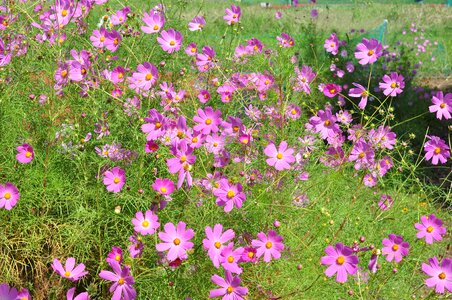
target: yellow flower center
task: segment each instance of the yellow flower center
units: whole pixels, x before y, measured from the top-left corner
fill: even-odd
[[[105,37],[103,36],[100,37],[100,42],[104,42],[105,41]]]
[[[432,232],[434,228],[432,226],[428,226],[427,228],[427,232],[430,233]]]
[[[180,157],[180,162],[182,162],[182,163],[186,161],[186,159],[187,159],[185,155],[184,155]]]
[[[114,41],[114,45],[118,45],[119,41],[118,38],[115,38]]]
[[[435,154],[439,154],[441,151],[442,150],[438,147],[436,147],[434,151]]]
[[[365,153],[364,152],[360,152],[362,153],[359,153],[359,158],[361,158],[361,159],[365,157]]]
[[[175,238],[173,242],[176,246],[180,244],[180,239],[179,238]]]
[[[196,48],[192,47],[190,51],[193,53],[197,52],[196,51]]]
[[[330,43],[330,47],[333,48],[336,46],[335,43]]]
[[[67,71],[66,70],[62,70],[61,72],[61,76],[64,77],[68,76],[67,75]]]
[[[236,132],[240,129],[239,128],[238,126],[234,126],[233,129],[234,132]]]
[[[361,94],[362,97],[368,97],[369,93],[368,91],[363,91]]]
[[[154,25],[153,30],[158,30],[159,28],[159,26],[158,25]]]
[[[173,41],[170,41],[169,45],[172,46],[176,45],[175,44],[175,41],[171,40]]]
[[[237,14],[233,14],[233,17],[234,19],[237,18]]]
[[[67,270],[64,274],[65,277],[70,277],[71,273],[68,271]]]
[[[116,177],[115,177],[113,181],[116,185],[117,184],[120,182],[120,178]]]
[[[4,195],[4,197],[7,201],[8,200],[11,198],[11,194],[8,192],[7,191]]]
[[[294,109],[292,109],[291,112],[292,115],[296,115],[297,113],[298,112]]]
[[[120,255],[116,255],[115,258],[116,261],[120,261],[121,260],[121,256]]]
[[[25,154],[26,157],[29,158],[31,157],[32,153],[29,151],[28,150]]]
[[[258,46],[256,45],[253,47],[254,51],[257,51],[258,50]]]
[[[368,52],[368,56],[372,56],[374,53],[374,51],[373,50],[369,50]]]
[[[227,197],[230,199],[234,197],[235,196],[235,192],[231,190],[230,189],[227,193]]]
[[[118,281],[119,286],[120,285],[123,285],[125,283],[125,279],[121,277]]]
[[[121,71],[120,74],[119,72],[117,76],[120,80],[121,79],[125,76],[124,75]]]
[[[444,280],[446,278],[446,274],[443,272],[439,274],[438,277],[442,280]]]
[[[209,118],[205,120],[205,124],[208,125],[210,125],[212,122],[213,121]]]
[[[331,124],[330,120],[326,120],[324,123],[325,126],[329,126]]]
[[[254,256],[254,252],[250,251],[249,251],[247,255],[249,258],[253,258]]]
[[[230,99],[229,95],[226,95],[225,98],[226,101],[229,101]]]
[[[142,227],[148,227],[149,225],[149,221],[146,220],[142,222]]]
[[[84,75],[87,73],[86,69],[84,68],[81,69],[81,74]]]
[[[336,263],[340,265],[343,265],[345,263],[345,259],[344,256],[340,256],[336,259]]]
[[[336,89],[333,88],[328,91],[332,94],[334,94],[336,91]]]
[[[445,103],[441,103],[440,106],[441,109],[443,109],[447,106],[446,105]]]
[[[64,17],[66,17],[68,13],[67,10],[62,10],[61,15]]]
[[[233,263],[234,261],[234,257],[233,256],[229,256],[227,259],[227,260],[229,263]]]
[[[217,241],[217,242],[214,243],[215,248],[220,249],[220,248],[222,244],[221,243]]]
[[[268,80],[269,79],[265,80],[264,84],[265,82],[265,85],[267,85],[271,82]]]
[[[146,80],[148,81],[152,79],[153,77],[154,76],[150,73],[147,73],[145,77]]]
[[[266,248],[269,249],[273,246],[272,243],[273,242],[268,241],[265,245]]]
[[[392,247],[393,252],[394,251],[397,251],[399,248],[400,247],[396,244],[395,243]]]
[[[160,129],[162,124],[160,122],[156,122],[155,124],[155,128],[159,129],[159,127]]]
[[[394,88],[399,87],[399,84],[394,82],[392,83],[391,84],[391,88]]]
[[[198,142],[198,138],[197,137],[193,137],[192,140],[193,143],[197,143]]]
[[[283,154],[281,153],[277,153],[276,157],[278,158],[276,159],[282,159],[283,158]]]
[[[229,294],[233,292],[233,287],[231,286],[230,285],[227,289],[227,293]]]
[[[167,188],[163,187],[161,187],[160,190],[162,193],[166,193],[167,192]]]
[[[248,138],[244,138],[240,141],[244,144],[248,144],[249,141]]]

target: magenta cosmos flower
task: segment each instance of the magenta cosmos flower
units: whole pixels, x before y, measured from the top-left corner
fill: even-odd
[[[395,72],[392,72],[389,77],[388,75],[384,75],[382,79],[384,81],[379,83],[379,88],[382,89],[385,96],[389,96],[394,97],[401,93],[402,93],[403,90],[401,90],[405,87],[404,78],[404,77]]]
[[[404,242],[403,237],[401,236],[397,236],[394,234],[389,234],[389,239],[387,238],[383,239],[382,243],[385,247],[382,248],[382,253],[385,257],[386,255],[386,260],[389,262],[395,260],[395,262],[400,262],[404,256],[407,256],[409,252],[409,248],[410,246],[408,242]]]
[[[81,293],[74,297],[75,291],[76,289],[74,288],[72,288],[68,290],[67,295],[67,300],[89,300],[90,298],[88,293],[86,292]],[[20,299],[22,300],[22,298],[18,298]]]
[[[378,203],[379,208],[384,211],[390,209],[393,205],[394,201],[392,197],[389,195],[383,194],[382,196],[381,194],[380,200]]]
[[[367,105],[367,101],[368,99],[369,93],[366,88],[361,85],[356,83],[351,83],[356,87],[349,90],[349,95],[350,97],[361,98],[360,102],[359,102],[358,106],[360,109],[364,109]]]
[[[70,257],[66,260],[65,264],[64,269],[61,263],[58,259],[54,259],[52,264],[51,265],[54,271],[58,274],[64,278],[66,278],[72,281],[75,281],[89,273],[83,270],[85,270],[85,265],[82,263],[78,265],[75,268],[75,262],[76,262],[75,258],[71,257]]]
[[[123,269],[117,261],[113,261],[110,265],[114,272],[103,270],[99,273],[99,277],[105,280],[112,281],[113,283],[109,289],[110,293],[113,293],[112,300],[131,300],[136,299],[136,292],[132,285],[135,283],[133,278],[130,274],[130,270],[129,266],[124,266]]]
[[[169,31],[163,30],[160,34],[160,35],[157,39],[157,40],[161,46],[164,51],[171,54],[172,53],[179,50],[181,46],[183,38],[181,33],[174,30],[174,29],[171,28],[167,30]]]
[[[359,261],[357,256],[353,255],[353,251],[350,247],[345,246],[341,243],[336,243],[336,249],[332,246],[328,246],[325,250],[326,256],[321,257],[321,264],[330,266],[325,270],[326,276],[331,277],[337,273],[336,277],[336,281],[341,283],[346,282],[348,278],[348,274],[352,275],[357,272],[357,265]]]
[[[429,264],[423,263],[422,265],[422,269],[427,275],[431,277],[424,282],[429,287],[436,287],[435,292],[443,294],[446,288],[452,294],[452,259],[448,258],[444,258],[441,265],[436,257],[431,257],[433,258],[429,258]]]
[[[281,36],[278,36],[276,37],[278,41],[280,47],[285,48],[289,48],[294,46],[295,45],[294,40],[292,37],[285,33],[281,33]]]
[[[104,177],[103,182],[105,186],[106,184],[107,191],[116,193],[120,192],[125,183],[126,180],[125,171],[119,167],[115,167],[109,171],[104,172]]]
[[[232,276],[232,273],[226,270],[225,273],[225,278],[222,278],[216,274],[211,277],[212,282],[221,287],[210,291],[209,298],[213,298],[222,297],[222,300],[243,300],[243,298],[248,292],[248,288],[240,286],[241,281],[238,276]]]
[[[152,183],[152,188],[160,194],[165,196],[169,196],[174,190],[175,187],[173,182],[169,179],[165,178],[163,179],[157,178],[153,184]]]
[[[144,62],[143,64],[138,65],[137,70],[138,71],[133,73],[131,79],[129,76],[129,81],[131,82],[133,87],[139,89],[146,91],[147,91],[154,85],[158,78],[158,71],[156,67],[152,64],[148,62]]]
[[[369,40],[365,38],[363,38],[361,42],[357,45],[355,53],[355,59],[356,57],[359,61],[360,65],[373,64],[382,54],[382,46],[377,40],[373,38]]]
[[[197,115],[193,116],[193,121],[197,123],[193,128],[195,131],[200,132],[207,135],[213,132],[218,132],[219,128],[218,127],[222,122],[221,115],[221,111],[219,110],[214,111],[212,107],[205,107],[205,110],[197,109]]]
[[[206,23],[206,22],[203,16],[197,16],[191,20],[188,25],[189,30],[192,31],[202,30]]]
[[[436,116],[440,121],[443,117],[447,120],[451,118],[452,108],[452,93],[448,93],[444,96],[443,92],[439,91],[436,95],[432,97],[432,101],[433,105],[429,106],[429,111],[432,113],[436,112]]]
[[[233,25],[239,22],[240,20],[241,14],[241,10],[239,6],[231,5],[231,8],[226,8],[225,10],[226,16],[225,14],[224,19],[229,25]]]
[[[208,251],[208,254],[214,266],[217,268],[220,266],[220,262],[219,258],[222,251],[225,246],[223,245],[235,237],[235,233],[231,228],[223,232],[223,226],[220,224],[216,224],[213,229],[208,226],[205,229],[206,237],[203,241],[203,245],[204,249]]]
[[[341,86],[334,84],[326,84],[325,86],[324,84],[323,91],[324,95],[330,98],[332,98],[334,97],[342,91],[342,90]]]
[[[111,251],[108,254],[106,260],[107,263],[111,265],[112,262],[115,261],[121,264],[123,260],[123,252],[122,248],[115,246],[113,246]]]
[[[278,259],[282,256],[280,252],[284,250],[284,246],[282,242],[283,237],[279,235],[271,229],[268,233],[268,237],[264,232],[257,233],[258,240],[252,240],[252,246],[257,248],[256,255],[259,259],[263,254],[265,262],[270,262],[272,258]]]
[[[23,145],[17,147],[16,149],[18,152],[17,156],[16,154],[16,159],[21,163],[26,164],[31,162],[34,158],[34,151],[33,147],[27,144],[23,144]]]
[[[294,149],[288,148],[287,142],[282,141],[277,150],[273,143],[269,144],[264,150],[264,153],[269,157],[266,161],[269,166],[274,166],[276,170],[280,171],[285,169],[289,169],[291,168],[290,164],[294,162],[295,158],[293,155]]]
[[[0,208],[4,208],[7,210],[11,210],[17,203],[20,197],[20,194],[16,186],[11,183],[7,182],[4,186],[0,184]]]
[[[440,138],[436,136],[427,136],[428,140],[424,145],[424,151],[426,151],[425,158],[427,161],[431,160],[432,164],[436,165],[440,162],[441,164],[445,164],[450,156],[450,150],[448,146],[445,141]]]
[[[311,117],[309,120],[309,124],[313,126],[313,131],[320,134],[322,139],[326,139],[330,137],[333,137],[341,133],[341,129],[340,129],[338,124],[336,124],[338,118],[332,113],[331,109],[325,109],[325,111],[321,110],[318,111],[316,116]]]
[[[132,223],[134,227],[135,232],[139,233],[142,235],[148,235],[154,234],[156,229],[159,228],[160,224],[158,221],[158,216],[154,214],[151,210],[147,210],[144,215],[142,211],[137,212],[134,219],[132,219]]]
[[[339,45],[339,41],[337,37],[336,33],[332,33],[330,37],[329,38],[325,40],[324,47],[326,51],[334,55],[337,55],[338,53]]]
[[[159,32],[163,27],[165,23],[165,19],[163,14],[151,10],[149,14],[148,13],[144,13],[142,20],[146,25],[141,27],[141,30],[146,33],[150,34]]]
[[[436,215],[432,214],[428,216],[421,216],[420,220],[421,222],[414,225],[417,230],[419,230],[415,237],[420,239],[424,237],[427,244],[432,244],[434,240],[438,241],[442,240],[442,235],[446,235],[446,228],[442,227],[443,221],[435,216]]]
[[[193,229],[186,229],[186,224],[183,222],[178,222],[177,229],[173,223],[168,223],[164,225],[165,232],[159,232],[158,235],[163,242],[156,245],[156,250],[162,252],[168,250],[167,257],[168,261],[173,261],[178,258],[182,260],[187,258],[186,250],[192,249],[194,245],[190,240],[194,237],[194,233]]]
[[[230,212],[234,206],[239,209],[242,207],[243,203],[246,199],[246,195],[242,192],[243,188],[240,183],[234,184],[230,183],[225,177],[219,181],[219,187],[214,189],[213,194],[217,197],[216,204],[220,206],[224,206],[224,212]]]
[[[11,289],[10,286],[8,284],[4,283],[2,284],[0,284],[0,299],[11,300],[16,300],[18,296],[18,290],[12,287]]]
[[[192,184],[192,178],[190,172],[191,169],[196,160],[196,156],[192,155],[194,148],[188,145],[186,140],[182,140],[177,144],[173,144],[171,151],[176,157],[167,160],[167,165],[170,173],[174,174],[179,172],[178,179],[177,188],[181,187],[186,177],[189,188]]]

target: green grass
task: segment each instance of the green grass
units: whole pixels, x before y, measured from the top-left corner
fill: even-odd
[[[167,149],[161,148],[157,156],[144,153],[145,136],[140,130],[142,120],[128,118],[121,110],[122,100],[110,97],[112,86],[97,90],[90,90],[88,98],[78,96],[79,89],[74,85],[65,88],[66,95],[60,98],[54,94],[52,80],[58,58],[69,58],[68,50],[89,48],[89,34],[71,37],[61,46],[41,45],[31,40],[29,53],[0,71],[0,183],[11,182],[17,185],[21,193],[21,199],[12,211],[0,210],[0,282],[31,289],[34,299],[63,299],[67,289],[76,285],[80,291],[88,290],[93,299],[109,299],[108,285],[97,276],[107,265],[105,258],[112,246],[120,246],[127,252],[128,238],[133,232],[131,221],[136,211],[148,209],[157,196],[150,186],[156,177],[168,177],[176,181],[176,176],[168,174],[165,159],[171,157]],[[210,280],[212,274],[224,275],[213,267],[201,245],[205,227],[220,223],[236,232],[236,243],[241,245],[261,231],[267,232],[276,219],[282,223],[277,230],[284,238],[286,249],[281,260],[245,266],[241,282],[250,289],[249,299],[268,299],[271,295],[285,299],[401,299],[430,297],[430,291],[423,286],[424,275],[420,271],[420,265],[432,256],[443,257],[449,255],[446,248],[450,241],[450,233],[440,242],[429,246],[416,238],[414,226],[421,215],[435,214],[450,226],[450,212],[442,207],[449,205],[450,190],[419,184],[413,162],[417,157],[398,144],[394,156],[396,164],[389,176],[374,189],[362,186],[362,174],[355,176],[352,164],[335,170],[320,165],[318,159],[325,146],[321,142],[306,168],[310,175],[307,182],[296,182],[290,172],[283,172],[252,187],[245,187],[247,198],[243,208],[227,214],[216,204],[213,196],[203,194],[198,186],[176,191],[172,202],[158,214],[160,223],[185,221],[195,232],[195,247],[181,267],[174,270],[159,264],[155,246],[157,235],[143,237],[145,249],[142,259],[125,259],[131,266],[140,299],[205,299],[215,286]],[[213,44],[224,62],[223,74],[230,75],[229,69],[245,72],[271,70],[286,83],[294,67],[287,62],[291,51],[281,50],[273,68],[265,58],[256,59],[252,67],[232,63],[226,60],[236,45],[253,36],[261,38],[269,47],[276,48],[275,37],[283,31],[306,37],[309,19],[309,8],[285,9],[283,20],[274,21],[274,11],[243,6],[243,31],[237,35],[227,32],[223,43],[219,39],[226,30],[222,17],[224,6],[215,6],[210,2],[193,1],[182,6],[169,5],[168,25],[183,29],[184,45],[193,40],[200,44]],[[353,28],[372,29],[388,18],[390,37],[396,37],[414,21],[424,25],[433,38],[443,42],[450,56],[450,24],[444,22],[449,12],[442,8],[422,6],[410,8],[410,12],[397,10],[395,5],[364,5],[352,10],[349,6],[333,8],[319,7],[319,18],[314,25],[322,42],[332,30],[344,33]],[[401,235],[411,244],[410,255],[397,265],[380,258],[381,270],[366,282],[350,280],[342,285],[324,276],[325,267],[319,264],[326,246],[339,242],[350,245],[364,235],[366,239],[362,246],[372,244],[381,249],[381,240],[391,233]],[[124,39],[123,43],[133,50],[121,47],[117,54],[121,57],[117,63],[134,69],[138,63],[149,61],[157,65],[162,60],[167,61],[166,72],[174,72],[171,77],[179,88],[191,84],[193,73],[189,70],[186,78],[177,75],[181,67],[188,67],[189,59],[181,53],[177,60],[164,53],[148,35],[134,39]],[[302,105],[304,117],[282,129],[270,122],[266,122],[265,129],[276,134],[278,140],[288,140],[290,145],[296,144],[296,137],[306,134],[303,125],[311,111],[322,106],[318,91],[309,96],[288,94],[289,100]],[[50,269],[53,258],[65,259],[72,256],[86,265],[90,275],[74,284],[63,280]],[[124,148],[136,150],[140,156],[130,165],[112,163],[96,155],[94,148],[119,141]],[[63,153],[62,142],[72,141],[75,145],[90,131],[106,110],[112,135],[100,140],[93,139],[74,151],[75,156]],[[101,167],[119,165],[127,171],[127,186],[118,194],[108,193],[99,177]],[[261,153],[267,142],[260,136],[255,143],[261,155],[249,164],[233,164],[224,171],[231,177],[241,182],[239,172],[258,169],[265,174],[266,166]],[[36,158],[31,165],[20,165],[15,159],[15,147],[26,142],[35,148]],[[193,171],[195,178],[202,178],[212,170],[212,156],[199,149],[198,159]],[[188,33],[185,24],[200,11],[206,15],[208,25],[203,33]],[[221,106],[217,98],[212,105],[221,107],[224,115],[243,114],[242,107],[250,101],[244,92],[231,107]],[[198,104],[193,94],[181,108],[190,123]],[[394,197],[394,206],[383,213],[377,205],[381,193]],[[309,203],[304,209],[293,205],[293,196],[302,192],[308,193]],[[148,109],[159,106],[157,100],[144,97],[140,117],[146,117]],[[64,123],[75,127],[65,139],[54,139]],[[90,19],[89,33],[104,12],[97,7]],[[28,98],[30,94],[49,96],[48,102],[42,106]],[[151,4],[140,7],[141,1],[125,2],[134,6],[133,11],[148,10]],[[360,254],[360,267],[366,268],[371,253]],[[302,51],[308,49],[303,40],[297,40]],[[122,3],[111,1],[114,9],[120,8]],[[271,95],[270,101],[277,102],[276,95]],[[130,23],[139,24],[139,16]],[[253,126],[251,120],[246,120],[247,126]],[[116,206],[120,206],[120,213],[115,213]]]

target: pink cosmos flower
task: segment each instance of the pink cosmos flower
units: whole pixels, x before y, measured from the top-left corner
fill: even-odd
[[[215,289],[210,291],[209,298],[213,298],[222,297],[223,300],[244,300],[244,296],[248,293],[248,288],[240,286],[241,280],[237,275],[233,277],[231,272],[225,270],[225,278],[222,278],[216,274],[211,277],[212,282],[221,287],[219,289]]]
[[[268,237],[264,232],[257,233],[258,240],[253,240],[251,245],[257,249],[256,255],[259,259],[263,254],[265,262],[270,262],[272,258],[278,259],[282,256],[280,252],[284,250],[284,244],[282,243],[283,237],[279,235],[271,229],[268,233]]]
[[[277,150],[273,143],[269,144],[264,150],[264,153],[270,158],[266,159],[267,165],[274,166],[276,170],[280,171],[285,169],[289,169],[291,168],[290,164],[296,161],[293,155],[294,149],[288,148],[287,142],[282,141]]]
[[[333,137],[342,132],[341,131],[338,124],[336,124],[337,118],[330,109],[325,109],[325,111],[321,110],[317,111],[317,116],[314,116],[309,119],[309,125],[313,125],[313,132],[320,133],[322,139],[326,139],[329,137]]]
[[[113,261],[115,261],[120,264],[122,263],[123,259],[123,250],[119,247],[113,246],[111,251],[108,254],[106,260],[107,263],[111,265]]]
[[[194,237],[194,233],[193,229],[186,229],[186,224],[183,222],[179,222],[176,229],[173,223],[166,223],[164,226],[164,232],[159,232],[158,235],[160,239],[164,243],[158,243],[156,246],[157,251],[163,252],[168,250],[167,257],[168,261],[173,261],[178,258],[182,260],[186,259],[187,255],[186,250],[192,249],[194,245],[190,240]]]
[[[382,54],[382,46],[377,40],[373,38],[369,40],[365,38],[363,38],[361,42],[356,47],[355,56],[359,61],[360,65],[373,64]]]
[[[164,51],[171,54],[172,53],[179,50],[181,46],[183,39],[182,35],[181,33],[176,31],[172,28],[171,28],[167,30],[169,31],[163,30],[160,34],[160,35],[157,39],[157,40],[161,46]]]
[[[301,108],[297,105],[292,103],[290,104],[289,104],[286,110],[286,117],[290,118],[294,120],[296,120],[300,118],[301,114]]]
[[[432,101],[433,105],[429,106],[429,111],[432,113],[436,112],[436,116],[440,121],[443,117],[447,120],[451,118],[452,108],[452,93],[448,93],[444,96],[443,92],[439,91],[436,95],[432,97]]]
[[[115,30],[113,30],[107,34],[104,44],[105,47],[112,52],[114,52],[119,48],[121,40],[122,40],[121,34]]]
[[[115,167],[110,170],[105,172],[103,182],[105,186],[106,184],[107,190],[107,191],[116,193],[120,192],[125,183],[126,180],[125,171],[119,167]]]
[[[383,194],[382,196],[381,194],[380,200],[378,203],[379,208],[384,211],[390,209],[392,206],[394,202],[393,198],[389,195]]]
[[[403,90],[401,90],[405,87],[404,78],[404,77],[395,72],[391,72],[390,76],[386,75],[384,75],[382,79],[384,81],[379,83],[379,88],[382,89],[385,96],[389,96],[394,97],[403,92]]]
[[[257,262],[258,259],[256,255],[257,251],[257,249],[253,247],[245,247],[242,254],[241,261],[244,262],[250,262],[254,263]]]
[[[117,11],[112,15],[110,20],[113,25],[118,25],[123,23],[127,21],[127,14],[130,13],[130,9],[129,7],[125,7],[122,9]]]
[[[202,133],[207,135],[213,132],[218,132],[219,128],[217,127],[222,123],[221,115],[221,111],[219,110],[214,111],[212,107],[205,107],[205,110],[197,109],[197,115],[193,116],[193,121],[197,123],[193,128],[194,130]]]
[[[189,30],[192,31],[202,30],[206,23],[206,22],[203,16],[197,16],[191,20],[188,25]]]
[[[219,260],[221,265],[224,269],[233,273],[239,274],[243,272],[242,268],[237,264],[240,262],[241,257],[243,253],[243,249],[242,247],[238,247],[238,248],[234,250],[234,242],[232,242],[223,248],[220,254]]]
[[[445,164],[450,156],[450,150],[448,146],[445,141],[440,138],[436,136],[427,136],[428,140],[424,145],[424,151],[426,151],[425,158],[427,161],[431,160],[433,165],[437,165],[440,161],[441,164]]]
[[[76,288],[72,288],[67,291],[67,300],[89,300],[90,298],[88,293],[86,292],[81,293],[74,297],[75,292]],[[22,300],[24,298],[18,298]]]
[[[383,239],[382,243],[385,247],[382,248],[382,253],[385,257],[386,255],[386,260],[389,262],[395,260],[397,263],[401,261],[403,257],[408,255],[410,246],[408,242],[404,242],[403,237],[401,236],[397,236],[394,234],[389,234],[389,239],[387,238]]]
[[[316,75],[316,73],[308,66],[304,65],[301,70],[297,67],[295,67],[295,72],[297,76],[295,79],[295,85],[293,88],[294,90],[299,92],[303,91],[307,93],[308,94],[310,94],[311,90],[309,85],[314,79]]]
[[[22,145],[17,147],[16,149],[18,152],[17,156],[16,154],[16,159],[21,163],[26,164],[31,162],[34,158],[34,151],[33,147],[28,144],[24,144]]]
[[[231,5],[231,8],[226,8],[225,11],[226,15],[222,18],[226,21],[227,21],[228,25],[233,25],[239,22],[240,20],[241,14],[241,10],[239,6]]]
[[[142,19],[146,26],[141,26],[141,30],[146,33],[150,34],[159,32],[163,27],[165,23],[165,19],[163,14],[151,10],[149,14],[145,12]]]
[[[359,102],[358,106],[360,109],[364,109],[366,107],[369,94],[369,93],[366,88],[365,89],[362,85],[355,83],[351,83],[357,88],[351,88],[349,91],[349,96],[352,97],[361,98],[360,102]]]
[[[151,210],[147,210],[143,216],[143,212],[139,211],[136,214],[134,219],[132,219],[132,223],[134,227],[135,232],[139,233],[142,235],[150,235],[155,233],[155,230],[159,228],[160,224],[158,221],[158,216],[154,214]]]
[[[327,84],[323,86],[323,91],[324,95],[330,98],[332,98],[334,97],[342,91],[342,90],[341,86],[334,84]]]
[[[149,117],[144,118],[145,123],[141,126],[141,130],[145,133],[147,133],[146,139],[149,141],[155,140],[165,134],[167,127],[168,123],[168,119],[155,109],[154,108],[149,111]]]
[[[197,65],[199,71],[201,72],[205,72],[209,70],[215,66],[214,59],[214,58],[216,54],[213,48],[209,46],[204,46],[202,49],[202,53],[198,53],[196,56],[196,67]]]
[[[132,243],[130,244],[129,244],[128,248],[130,256],[133,258],[141,257],[142,254],[144,249],[144,245],[141,239],[142,238],[138,238],[138,234],[135,232],[130,236],[128,240]],[[111,261],[110,264],[111,266]]]
[[[158,178],[157,178],[152,185],[152,188],[160,194],[165,196],[169,196],[174,190],[174,182],[167,178],[162,179]]]
[[[113,283],[109,289],[110,293],[113,293],[112,300],[132,300],[136,299],[136,291],[133,287],[134,282],[134,278],[130,274],[130,267],[128,266],[121,267],[119,263],[114,260],[110,265],[114,272],[103,270],[99,273],[99,277],[105,280],[112,281]]]
[[[214,266],[217,268],[220,266],[220,262],[219,258],[222,251],[225,246],[223,245],[235,237],[235,233],[231,228],[222,233],[224,227],[220,224],[216,224],[213,229],[209,225],[205,229],[206,237],[203,241],[203,245],[204,249],[208,251],[208,254]]]
[[[292,37],[285,33],[281,33],[281,36],[277,36],[276,38],[278,41],[280,47],[285,48],[289,48],[294,46],[295,45],[294,40]]]
[[[190,43],[185,49],[185,53],[190,56],[196,56],[198,52],[197,48],[197,44],[195,43]]]
[[[206,103],[209,99],[210,101],[210,97],[211,97],[209,92],[207,91],[209,90],[201,90],[198,95],[198,99],[199,99],[201,103]]]
[[[104,28],[100,28],[100,30],[94,30],[90,38],[91,41],[94,47],[101,48],[103,48],[105,45],[105,41],[107,37],[108,33],[108,31]]]
[[[69,257],[66,261],[64,268],[63,267],[61,263],[58,259],[54,259],[52,264],[51,265],[53,270],[58,274],[64,278],[66,278],[72,281],[76,281],[87,274],[89,273],[85,271],[85,265],[82,263],[78,265],[75,268],[75,262],[76,262],[75,258],[71,257]]]
[[[374,160],[375,154],[375,153],[372,147],[367,143],[366,143],[364,139],[359,139],[355,144],[352,149],[349,156],[349,161],[355,161],[355,169],[358,170],[362,168],[360,167],[365,167],[372,164]]]
[[[170,173],[174,174],[179,173],[178,179],[177,188],[181,187],[186,177],[189,188],[192,184],[192,178],[190,172],[191,169],[196,160],[196,156],[192,155],[194,148],[188,145],[186,140],[182,140],[177,144],[173,144],[172,149],[171,147],[172,154],[176,156],[176,157],[167,160],[167,165]]]
[[[20,290],[17,296],[17,298],[13,298],[12,300],[32,300],[31,295],[30,297],[30,293],[27,288],[22,288],[24,289]],[[90,298],[86,299],[82,297],[81,299],[74,299],[75,300],[90,300],[88,299]],[[0,296],[1,298],[1,294],[0,292]],[[68,299],[68,300],[72,300],[72,299]]]
[[[419,230],[415,236],[420,239],[424,237],[427,244],[433,244],[433,241],[442,241],[442,235],[446,235],[446,228],[442,227],[443,221],[435,216],[436,215],[432,214],[428,216],[421,216],[420,220],[421,222],[414,225],[417,230]]]
[[[4,208],[3,207],[7,210],[11,210],[17,203],[17,202],[20,198],[20,194],[16,186],[11,183],[7,182],[4,186],[0,184],[0,208]]]
[[[373,173],[369,173],[371,174],[366,174],[363,179],[363,182],[365,186],[372,187],[376,185],[377,183],[377,178],[375,174]]]
[[[326,276],[331,277],[337,273],[336,277],[336,281],[341,283],[346,282],[348,278],[348,274],[352,275],[356,273],[358,269],[357,265],[359,261],[357,256],[353,255],[353,251],[350,247],[345,246],[341,243],[336,243],[336,249],[332,246],[328,246],[325,250],[326,256],[321,257],[321,264],[330,266],[325,270]]]
[[[230,183],[225,177],[218,182],[219,187],[214,189],[213,194],[217,197],[216,204],[220,206],[224,206],[224,212],[230,212],[234,206],[239,209],[242,207],[243,203],[246,199],[246,195],[242,192],[243,188],[240,183],[234,184]]]
[[[422,266],[422,271],[427,274],[430,278],[425,280],[425,284],[429,287],[436,287],[435,289],[436,293],[440,293],[443,294],[446,288],[452,294],[452,259],[448,258],[444,258],[441,265],[436,257],[431,257],[433,258],[429,258],[429,264],[423,263]]]
[[[326,50],[328,52],[334,55],[337,55],[338,53],[339,45],[339,41],[337,37],[336,33],[332,33],[330,37],[329,38],[325,40],[324,47]]]
[[[9,288],[11,287],[7,284],[5,283],[1,284],[0,285],[0,299],[11,300],[16,300],[18,296],[18,290],[13,287]]]
[[[138,65],[137,70],[137,72],[132,73],[132,78],[129,77],[128,80],[134,83],[133,87],[136,87],[137,89],[147,91],[154,85],[158,78],[158,71],[156,67],[152,64],[148,62],[144,62],[143,64]]]

